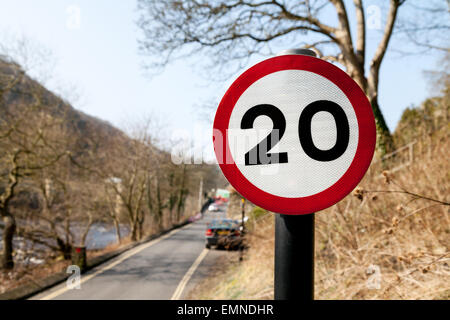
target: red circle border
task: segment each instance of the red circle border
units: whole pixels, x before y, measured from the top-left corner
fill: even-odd
[[[362,179],[370,164],[375,150],[376,136],[375,120],[370,103],[362,90],[355,81],[339,68],[323,60],[313,57],[302,55],[282,55],[265,60],[253,66],[238,77],[226,92],[217,109],[213,126],[214,130],[219,130],[223,138],[221,142],[213,138],[214,147],[217,160],[223,173],[232,186],[244,197],[253,203],[267,210],[279,213],[294,215],[314,213],[334,205],[352,191]],[[355,156],[350,166],[340,179],[334,184],[321,192],[307,197],[289,198],[273,195],[262,190],[251,183],[240,171],[233,161],[223,161],[224,158],[233,160],[228,146],[227,131],[232,111],[240,96],[256,81],[269,74],[284,70],[302,70],[319,74],[332,82],[340,88],[348,98],[354,109],[359,127],[358,144]]]

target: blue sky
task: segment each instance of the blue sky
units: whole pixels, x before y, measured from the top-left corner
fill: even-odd
[[[171,64],[160,74],[151,78],[147,77],[141,67],[144,58],[138,54],[137,45],[138,29],[135,24],[137,17],[136,0],[73,0],[69,1],[63,0],[0,0],[0,35],[22,35],[35,41],[50,49],[55,57],[54,80],[47,85],[55,90],[63,83],[73,84],[82,95],[81,103],[75,103],[75,107],[87,113],[106,120],[121,128],[125,119],[138,119],[146,115],[158,115],[165,128],[170,130],[181,129],[193,132],[195,124],[202,121],[198,106],[209,100],[220,100],[226,89],[227,84],[212,83],[201,76],[200,65],[192,65],[192,61],[179,61]],[[389,51],[382,64],[380,83],[380,104],[390,128],[394,129],[403,109],[412,104],[418,104],[429,95],[429,87],[423,75],[423,70],[436,68],[436,56],[430,55],[400,57]],[[373,52],[380,32],[375,30],[368,30],[369,51]],[[74,27],[73,21],[74,8],[80,11],[79,25]],[[368,1],[368,6],[375,1]],[[208,123],[201,123],[208,128]]]

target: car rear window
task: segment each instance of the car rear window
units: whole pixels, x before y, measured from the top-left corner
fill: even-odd
[[[231,221],[213,221],[209,226],[213,228],[232,228],[234,225],[235,224]]]

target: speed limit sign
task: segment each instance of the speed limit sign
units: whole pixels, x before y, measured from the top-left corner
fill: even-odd
[[[226,178],[239,193],[253,203],[270,211],[285,214],[308,214],[327,208],[339,201],[354,189],[367,171],[373,156],[376,138],[375,121],[370,104],[361,88],[343,71],[334,65],[314,57],[302,55],[284,55],[268,59],[257,64],[246,71],[235,80],[223,97],[217,110],[214,122],[214,147],[218,162]]]

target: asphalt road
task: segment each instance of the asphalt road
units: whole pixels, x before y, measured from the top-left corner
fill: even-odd
[[[105,263],[89,271],[81,276],[81,289],[68,289],[65,282],[31,298],[33,299],[50,299],[73,300],[84,299],[88,300],[107,299],[136,299],[140,300],[163,299],[183,299],[199,280],[208,275],[209,271],[214,265],[219,257],[225,255],[234,253],[225,251],[205,250],[205,237],[206,223],[214,218],[225,218],[225,212],[206,212],[205,217],[198,221],[173,231],[162,237],[136,247]]]

